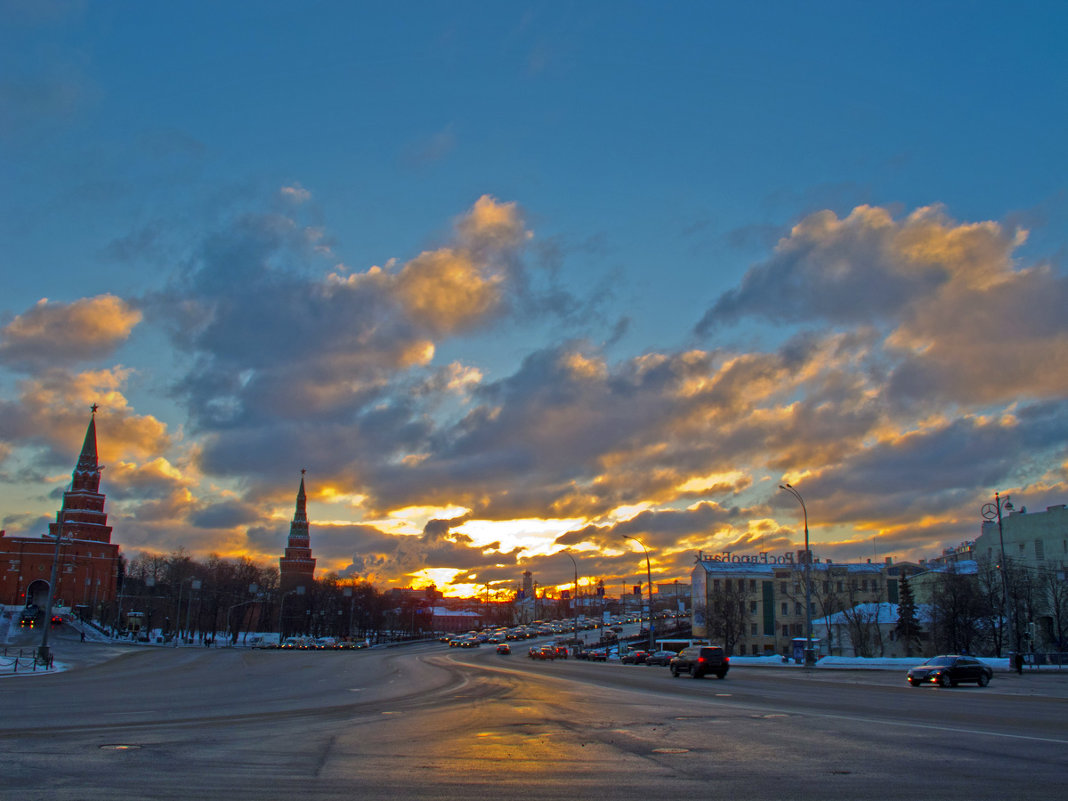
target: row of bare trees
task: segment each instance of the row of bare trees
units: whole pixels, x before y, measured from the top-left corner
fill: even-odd
[[[404,629],[405,620],[419,622],[417,614],[402,614],[391,608],[385,596],[369,583],[332,574],[313,581],[303,594],[280,595],[278,567],[258,565],[247,558],[225,558],[214,555],[198,561],[181,550],[168,554],[143,553],[122,564],[118,600],[94,610],[101,626],[122,632],[136,618],[145,637],[152,633],[169,640],[179,636],[188,640],[211,641],[220,634],[235,641],[241,632],[278,632],[290,634],[378,639],[385,630]]]
[[[966,574],[950,569],[941,575],[932,592],[930,635],[938,650],[1002,656],[1009,651],[1068,651],[1068,584],[1062,570],[1038,569],[1008,560],[1004,567],[990,560],[979,560],[976,575]]]

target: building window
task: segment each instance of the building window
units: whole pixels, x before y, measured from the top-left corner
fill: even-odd
[[[783,625],[782,628],[782,636],[785,637],[789,637],[789,626],[787,625]]]
[[[749,610],[752,614],[757,612],[757,602],[753,601],[751,601]]]
[[[841,593],[842,592],[844,591],[843,581],[838,581],[837,584],[837,592]]]
[[[802,607],[801,603],[797,602],[795,604],[795,614],[798,615],[802,614]]]
[[[868,582],[865,578],[865,580],[862,580],[861,587],[862,591],[867,591],[868,589]]]
[[[781,607],[781,613],[785,616],[789,614],[788,609],[788,603],[786,602],[782,602]]]
[[[758,627],[757,623],[751,623],[750,627],[750,631],[752,636],[756,636],[758,633]]]
[[[1036,539],[1034,542],[1035,553],[1035,557],[1037,561],[1044,561],[1044,544],[1042,540]]]
[[[785,582],[781,582],[780,586],[780,590],[782,594],[786,594],[788,591],[787,587],[788,587],[787,583]]]
[[[752,593],[756,591],[756,580],[751,579],[749,582],[749,589]]]
[[[713,580],[713,590],[717,592],[720,588],[720,580],[716,579],[717,580]]]

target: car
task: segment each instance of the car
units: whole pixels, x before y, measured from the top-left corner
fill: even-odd
[[[670,660],[669,665],[673,678],[686,672],[691,678],[699,679],[711,673],[720,679],[725,679],[730,667],[729,657],[721,646],[707,645],[685,647],[679,654]]]
[[[496,650],[497,654],[507,655],[511,654],[511,649],[509,644],[505,643],[501,643],[497,645]]]
[[[986,687],[993,676],[993,670],[986,664],[971,656],[955,655],[940,655],[927,660],[924,664],[908,670],[907,678],[910,685],[917,687],[925,683],[936,684],[942,687],[952,687],[962,682],[975,682],[981,687]]]
[[[632,650],[623,655],[620,660],[622,664],[644,664],[649,653],[648,651],[639,649],[637,650]]]
[[[33,604],[28,604],[22,611],[19,622],[21,627],[35,627],[39,618],[41,613],[39,607]]]
[[[642,663],[648,666],[669,666],[670,660],[677,656],[677,652],[669,650],[660,650],[648,654]]]
[[[51,625],[54,626],[62,625],[65,621],[61,615],[53,615],[51,618]]]

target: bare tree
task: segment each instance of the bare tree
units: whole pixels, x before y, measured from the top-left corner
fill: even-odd
[[[954,564],[947,571],[941,574],[932,591],[931,605],[932,619],[932,638],[938,651],[973,653],[985,646],[984,638],[985,628],[983,622],[991,613],[980,590],[977,577],[958,573]]]
[[[750,618],[748,607],[752,594],[747,588],[746,579],[717,579],[708,594],[707,621],[709,636],[720,642],[728,655],[733,653],[736,646],[740,640],[744,639]]]

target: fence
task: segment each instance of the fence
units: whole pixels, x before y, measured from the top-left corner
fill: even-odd
[[[13,649],[4,648],[0,660],[0,673],[36,672],[40,670],[50,670],[54,667],[52,654],[45,660],[41,658],[37,649],[18,649],[16,653]]]
[[[1058,671],[1063,670],[1068,670],[1068,653],[1063,652],[1045,653],[1036,652],[1032,653],[1028,652],[1021,653],[1023,660],[1023,669],[1037,669],[1043,667],[1055,667]]]

